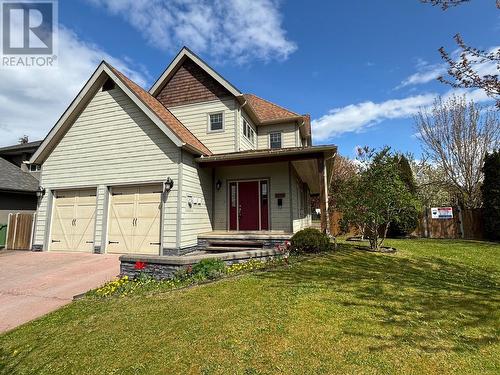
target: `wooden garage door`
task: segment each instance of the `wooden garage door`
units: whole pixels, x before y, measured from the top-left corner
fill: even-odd
[[[95,224],[96,202],[96,192],[94,188],[89,190],[67,191],[56,191],[54,199],[54,210],[52,215],[51,238],[49,249],[53,251],[68,251],[93,252],[93,245]]]
[[[113,188],[110,207],[107,252],[112,253],[159,254],[160,236],[161,189],[161,186],[142,186],[140,187],[133,187]]]

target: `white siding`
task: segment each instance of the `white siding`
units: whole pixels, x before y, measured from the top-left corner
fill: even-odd
[[[298,126],[294,123],[282,123],[284,124],[262,125],[258,127],[258,149],[269,149],[269,133],[274,132],[282,132],[282,147],[295,147],[300,146],[298,139]]]
[[[237,152],[235,143],[236,137],[237,107],[234,98],[228,98],[228,99],[171,107],[169,109],[194,135],[214,153]],[[209,113],[223,112],[224,116],[224,131],[213,132],[209,132]]]
[[[293,223],[293,231],[294,233],[304,228],[309,227],[312,223],[312,219],[310,209],[310,195],[307,188],[304,184],[298,177],[294,172],[292,175],[292,201]]]
[[[215,191],[215,201],[214,224],[215,230],[227,230],[227,198],[228,180],[254,179],[267,178],[270,180],[270,188],[269,192],[270,202],[270,218],[271,216],[270,230],[290,232],[292,230],[291,225],[290,199],[289,164],[285,162],[283,163],[275,163],[254,165],[216,168],[215,179],[220,179],[222,183],[222,187],[219,191]],[[277,200],[275,197],[275,193],[285,193],[282,207],[278,209]]]
[[[160,181],[169,176],[176,179],[178,168],[179,149],[168,138],[120,89],[118,88],[105,92],[98,92],[90,102],[48,157],[44,163],[40,184],[50,191],[64,188],[95,187],[99,186],[98,213],[101,217],[96,219],[101,226],[97,233],[102,232],[104,208],[104,190],[106,186],[114,185]],[[175,247],[176,220],[169,220],[175,214],[177,207],[177,187],[176,183],[165,202],[164,247]],[[40,204],[36,226],[35,245],[44,243],[47,210],[48,193],[46,194]]]
[[[180,247],[184,248],[197,245],[197,236],[201,233],[212,231],[211,215],[212,207],[212,176],[210,168],[199,168],[192,155],[183,151],[182,164],[182,214],[180,230],[181,234],[181,240]],[[193,205],[189,207],[189,201],[190,197],[193,201]]]

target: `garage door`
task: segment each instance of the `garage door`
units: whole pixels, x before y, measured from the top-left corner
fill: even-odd
[[[110,208],[107,253],[159,254],[160,236],[161,189],[161,186],[142,186],[140,187],[129,187],[113,188],[112,192]]]
[[[96,202],[96,189],[87,190],[57,191],[54,198],[54,208],[52,216],[51,239],[49,249],[53,251],[68,251],[89,252],[93,252],[93,245],[95,224]]]

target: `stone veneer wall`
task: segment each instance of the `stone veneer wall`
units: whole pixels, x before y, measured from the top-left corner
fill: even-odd
[[[218,254],[208,254],[188,256],[163,256],[151,257],[131,256],[129,255],[120,257],[120,276],[127,276],[132,278],[140,275],[141,273],[149,275],[158,279],[169,279],[173,277],[178,270],[197,263],[203,259],[221,259],[228,265],[247,262],[252,259],[263,261],[275,258],[281,255],[278,251],[273,249],[265,250],[258,249],[246,252]],[[141,262],[145,263],[145,267],[141,271],[135,268],[137,262]]]

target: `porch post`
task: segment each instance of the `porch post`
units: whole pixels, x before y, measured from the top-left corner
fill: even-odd
[[[324,233],[329,233],[329,226],[328,203],[328,193],[327,178],[326,165],[324,157],[322,157],[317,159],[318,164],[319,180],[320,194],[319,199],[320,197],[321,225],[321,231]]]

